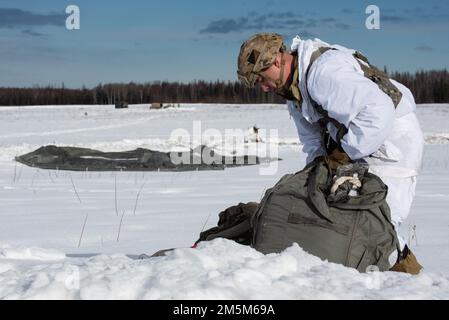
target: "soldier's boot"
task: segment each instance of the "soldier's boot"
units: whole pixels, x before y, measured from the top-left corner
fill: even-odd
[[[413,275],[417,275],[421,271],[423,267],[420,265],[415,256],[410,250],[407,245],[406,245],[403,250],[403,251],[399,253],[397,261],[390,270],[391,271],[408,273]]]

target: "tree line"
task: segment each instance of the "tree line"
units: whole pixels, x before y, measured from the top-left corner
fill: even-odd
[[[408,87],[411,91],[417,103],[449,103],[449,73],[446,69],[439,71],[434,70],[430,71],[419,71],[413,74],[406,72],[395,72],[389,76]]]
[[[285,103],[284,99],[272,93],[265,93],[258,89],[248,89],[239,82],[223,81],[216,81],[194,81],[189,83],[171,82],[151,82],[142,84],[132,83],[122,83],[100,84],[93,88],[69,89],[62,85],[58,88],[54,86],[26,88],[0,87],[0,106],[8,106],[88,104],[114,104],[118,101],[125,101],[131,104],[143,104],[156,102],[167,103]],[[415,73],[403,72],[395,72],[389,75],[409,88],[413,94],[417,103],[449,103],[449,74],[447,70],[433,71],[419,71]]]

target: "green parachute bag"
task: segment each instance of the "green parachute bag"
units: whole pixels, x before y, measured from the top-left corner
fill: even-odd
[[[329,169],[325,161],[321,159],[311,163],[303,170],[295,174],[287,174],[273,187],[267,190],[251,220],[252,239],[251,246],[265,254],[280,252],[296,243],[307,252],[328,261],[357,269],[361,272],[367,272],[373,265],[380,271],[386,271],[390,269],[389,256],[399,248],[397,234],[391,222],[390,209],[386,202],[387,187],[378,176],[368,172],[367,168],[357,163],[339,167],[336,173]],[[360,183],[355,186],[351,177],[357,177]],[[337,188],[336,180],[341,183]]]

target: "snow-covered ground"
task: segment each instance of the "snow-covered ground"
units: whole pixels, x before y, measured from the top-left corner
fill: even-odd
[[[425,268],[421,275],[414,277],[390,272],[363,274],[351,269],[321,261],[295,246],[280,254],[264,256],[250,248],[220,239],[193,249],[187,249],[196,239],[200,231],[215,225],[220,211],[239,202],[258,201],[266,188],[272,186],[283,174],[298,171],[303,167],[305,158],[285,105],[181,105],[178,109],[148,110],[147,106],[132,106],[126,110],[117,110],[110,106],[80,106],[0,107],[0,298],[66,298],[227,299],[370,298],[449,298],[449,156],[449,105],[420,105],[417,112],[426,136],[426,144],[423,173],[419,178],[416,198],[410,215],[401,231]],[[268,141],[279,148],[280,162],[274,175],[261,175],[261,166],[230,168],[223,171],[161,172],[69,172],[35,169],[14,162],[14,157],[49,144],[89,147],[105,151],[129,150],[140,147],[165,151],[189,148],[186,142],[173,139],[173,130],[180,129],[192,134],[201,126],[200,133],[213,128],[225,133],[225,129],[247,129],[255,124],[262,129],[278,129],[278,136],[269,133],[257,150],[259,155]],[[169,256],[136,261],[127,255],[150,254],[160,249],[174,247],[187,248],[173,251]],[[256,149],[256,143],[236,144],[237,153]],[[231,153],[232,149],[214,145],[222,152]]]

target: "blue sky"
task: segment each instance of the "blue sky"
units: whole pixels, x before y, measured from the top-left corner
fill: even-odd
[[[288,46],[296,33],[305,38],[316,37],[331,43],[336,43],[362,51],[375,64],[381,67],[386,65],[389,70],[408,71],[449,68],[449,0],[407,1],[327,1],[228,0],[224,1],[184,0],[145,1],[141,0],[114,1],[98,0],[60,0],[18,1],[0,0],[0,86],[62,85],[63,81],[67,87],[95,86],[99,83],[118,82],[143,82],[161,80],[189,82],[196,79],[209,80],[236,80],[236,59],[241,43],[253,33],[264,31],[282,33]],[[81,14],[81,29],[69,31],[65,27],[65,8],[72,3],[80,7]],[[365,9],[370,3],[380,7],[381,30],[369,30],[365,28],[366,13]]]

